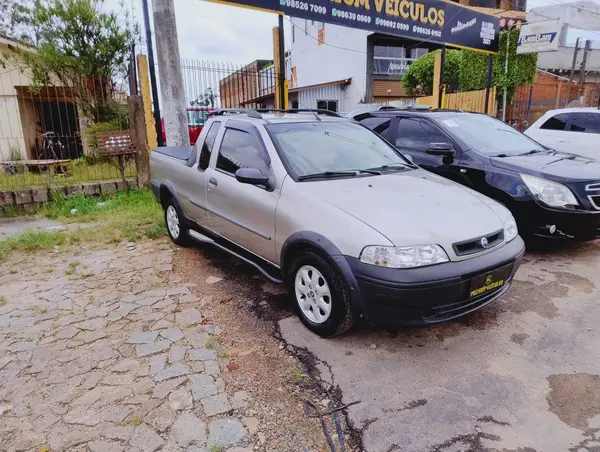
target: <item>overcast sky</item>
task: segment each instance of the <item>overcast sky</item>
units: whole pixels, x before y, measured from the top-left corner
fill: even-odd
[[[277,25],[277,15],[200,0],[175,0],[177,26],[180,46],[180,53],[182,57],[240,64],[245,64],[257,59],[272,59],[272,28]],[[141,23],[142,19],[141,0],[124,0],[126,9],[133,10],[135,20]],[[561,3],[561,0],[528,0],[528,9],[535,7]],[[284,18],[286,31],[286,47],[289,48],[290,30],[290,23]],[[106,0],[106,6],[116,5],[120,0]],[[148,0],[151,9],[153,0]]]

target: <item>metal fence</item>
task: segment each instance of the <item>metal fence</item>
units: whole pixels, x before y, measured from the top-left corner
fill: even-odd
[[[182,59],[181,64],[184,85],[186,104],[189,108],[188,112],[194,109],[239,108],[266,108],[274,106],[274,91],[279,74],[275,73],[272,61],[266,60],[258,60],[246,65],[239,65],[232,63],[207,61],[190,59]],[[193,115],[188,114],[188,119],[192,120]]]
[[[6,67],[0,66],[0,190],[15,189],[39,186],[64,185],[93,181],[118,180],[120,176],[117,168],[112,163],[112,159],[99,159],[96,134],[100,132],[125,130],[129,127],[127,93],[115,86],[112,80],[95,77],[87,77],[69,84],[61,83],[55,80],[40,86],[35,85],[27,68],[20,66],[18,62],[12,60]],[[134,165],[128,165],[126,173],[129,178],[135,176]]]

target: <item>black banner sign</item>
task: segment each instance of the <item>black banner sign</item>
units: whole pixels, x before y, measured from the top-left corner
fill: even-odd
[[[230,0],[219,2],[234,4],[282,13],[290,16],[308,19],[413,39],[419,41],[432,42],[494,53],[498,50],[500,22],[497,17],[481,13],[449,2],[437,0],[420,0],[416,1],[406,0]]]

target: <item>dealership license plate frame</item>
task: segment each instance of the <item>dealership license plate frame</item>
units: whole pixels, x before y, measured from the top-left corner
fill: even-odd
[[[469,298],[475,298],[479,296],[487,294],[503,287],[507,284],[512,268],[513,264],[508,264],[508,265],[480,274],[472,278],[469,287]]]

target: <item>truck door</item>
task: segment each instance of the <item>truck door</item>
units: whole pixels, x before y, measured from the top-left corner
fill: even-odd
[[[254,125],[230,119],[226,124],[215,166],[208,169],[207,196],[207,210],[212,228],[220,235],[238,245],[271,262],[276,262],[274,239],[275,231],[275,210],[279,195],[278,191],[259,186],[241,183],[235,178],[235,172],[241,168],[255,168],[270,177],[274,177],[270,157],[265,147],[259,132]]]

